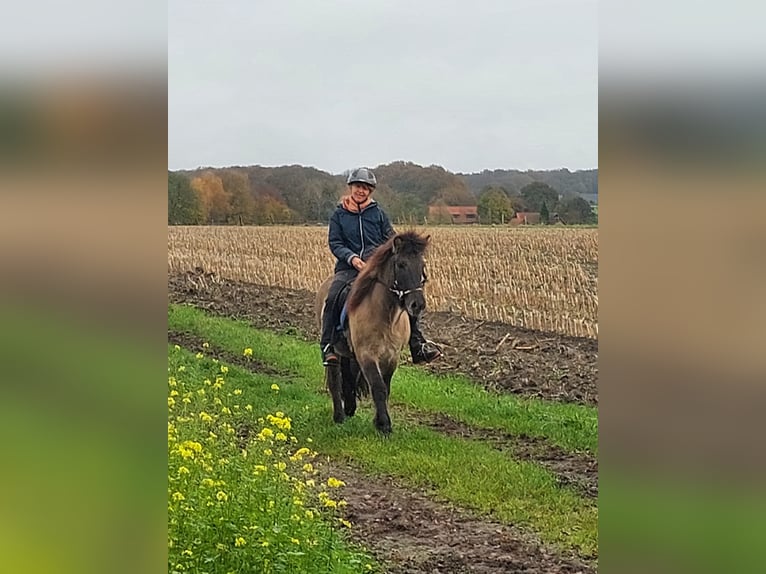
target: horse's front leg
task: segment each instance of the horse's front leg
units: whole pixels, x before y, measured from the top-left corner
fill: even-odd
[[[342,396],[342,383],[340,367],[337,365],[326,366],[326,373],[327,385],[331,395],[333,403],[333,419],[335,423],[343,423],[345,419]]]
[[[376,428],[385,435],[390,434],[392,429],[387,405],[388,395],[388,390],[387,385],[377,362],[365,358],[360,364],[363,374],[368,381],[375,406],[376,412],[373,422]]]
[[[344,413],[349,417],[354,416],[357,406],[357,384],[355,378],[358,371],[358,366],[353,365],[354,359],[342,358],[341,361],[342,387],[342,391],[344,407]]]

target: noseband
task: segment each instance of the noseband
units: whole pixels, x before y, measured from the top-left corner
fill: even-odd
[[[389,287],[389,290],[397,296],[400,302],[403,302],[404,297],[409,294],[419,291],[423,291],[423,288],[428,279],[425,272],[425,267],[422,273],[422,279],[420,283],[417,287],[409,289],[404,290],[398,289],[398,280],[396,277],[396,272],[394,269],[394,283],[393,287]]]

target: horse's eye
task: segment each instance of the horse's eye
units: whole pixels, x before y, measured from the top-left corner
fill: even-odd
[[[397,268],[402,269],[403,269],[407,266],[406,265],[405,263],[400,261],[401,262],[397,262]]]

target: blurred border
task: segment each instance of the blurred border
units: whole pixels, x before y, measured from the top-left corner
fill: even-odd
[[[166,261],[167,109],[166,6],[140,2],[109,8],[93,2],[68,3],[34,2],[9,9],[4,16],[6,31],[0,43],[0,200],[0,361],[4,381],[0,403],[0,430],[9,438],[0,449],[4,462],[0,490],[5,493],[0,528],[0,570],[10,572],[137,572],[166,570],[165,528],[166,472],[164,386],[158,376],[166,367]]]
[[[764,424],[763,411],[766,402],[766,230],[762,214],[766,212],[766,80],[756,13],[763,9],[734,4],[705,6],[686,2],[670,5],[649,2],[636,5],[605,3],[601,12],[599,135],[600,211],[599,297],[600,305],[600,569],[605,572],[666,572],[765,571],[766,561],[753,533],[766,531]]]

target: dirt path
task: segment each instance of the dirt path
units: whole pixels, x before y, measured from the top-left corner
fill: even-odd
[[[341,496],[347,501],[346,517],[354,525],[351,531],[354,541],[364,546],[380,561],[386,565],[386,572],[393,574],[524,573],[528,574],[579,573],[591,573],[596,571],[595,564],[589,564],[574,556],[564,556],[548,547],[532,536],[514,527],[473,517],[457,508],[432,500],[422,493],[402,486],[391,478],[371,478],[346,465],[324,460],[322,467],[323,474],[341,479],[346,483]]]
[[[447,313],[426,313],[422,323],[423,333],[443,346],[446,355],[433,364],[422,367],[438,374],[459,373],[486,389],[565,402],[596,405],[598,401],[597,388],[597,368],[598,346],[595,340],[525,330],[500,323],[482,322]],[[318,332],[313,311],[314,294],[310,292],[263,286],[222,279],[211,273],[198,270],[168,277],[169,302],[189,303],[217,314],[251,321],[254,326],[300,335],[311,341],[318,341]]]

